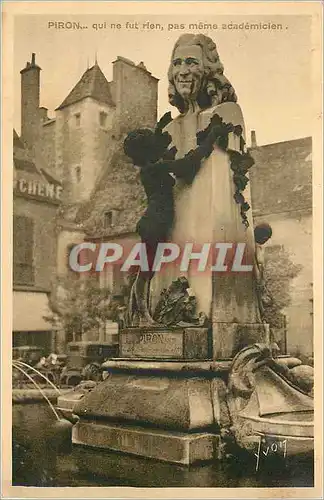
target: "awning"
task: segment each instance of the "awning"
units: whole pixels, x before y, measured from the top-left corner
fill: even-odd
[[[50,311],[48,305],[48,299],[46,293],[41,293],[21,291],[14,291],[13,296],[13,331],[41,331],[52,330],[52,325],[43,319],[43,316],[50,316]]]

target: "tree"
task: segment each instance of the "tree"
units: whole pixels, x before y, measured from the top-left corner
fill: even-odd
[[[282,323],[283,311],[291,304],[291,287],[293,279],[297,276],[302,268],[302,266],[293,263],[289,253],[283,246],[267,247],[264,271],[265,286],[272,300],[264,306],[265,320],[270,326],[270,328],[282,328]]]
[[[107,320],[117,321],[119,304],[114,300],[110,289],[104,288],[100,288],[98,282],[94,277],[88,276],[86,280],[80,279],[62,278],[58,278],[54,286],[54,290],[49,299],[49,306],[52,314],[43,318],[54,326],[63,328],[67,335],[73,333],[81,335],[91,330],[95,330],[99,332],[100,327],[103,327]]]

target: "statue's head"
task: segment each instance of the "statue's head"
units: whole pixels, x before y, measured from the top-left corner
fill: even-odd
[[[171,61],[168,73],[169,85],[169,102],[178,108],[181,113],[186,112],[189,106],[190,101],[196,101],[199,106],[203,109],[228,101],[236,102],[237,98],[233,87],[223,73],[224,68],[219,58],[216,46],[212,39],[204,35],[185,34],[180,37],[176,43],[172,52]]]

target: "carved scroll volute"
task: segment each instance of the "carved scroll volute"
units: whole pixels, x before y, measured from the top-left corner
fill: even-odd
[[[229,378],[228,391],[234,393],[232,395],[249,396],[253,390],[255,386],[253,374],[253,371],[263,364],[264,364],[272,358],[271,350],[269,346],[265,344],[255,344],[247,347],[242,350],[234,357]]]

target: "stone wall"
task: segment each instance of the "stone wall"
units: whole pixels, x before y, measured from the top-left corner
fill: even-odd
[[[154,77],[143,66],[135,65],[132,61],[119,57],[113,64],[113,95],[116,105],[117,119],[121,128],[123,131],[138,127],[154,126],[156,122],[157,116],[158,80]]]
[[[127,161],[121,150],[121,145],[116,142],[116,149],[110,161],[109,170],[102,179],[97,190],[82,214],[85,231],[92,236],[107,236],[131,232],[135,232],[137,222],[143,213],[146,207],[146,199],[144,191],[139,179],[139,169],[135,168],[131,162]],[[104,220],[104,213],[111,210],[115,212],[113,223],[110,227],[105,227]]]
[[[40,156],[46,167],[50,167],[51,171],[56,172],[55,155],[55,140],[56,120],[50,120],[41,125],[39,141],[38,146],[38,151]]]
[[[273,144],[251,149],[251,153],[255,161],[255,165],[251,168],[250,173],[253,210],[255,216],[277,213],[292,212],[296,210],[308,210],[312,208],[312,141],[310,137]]]
[[[77,182],[77,168],[80,168],[81,176],[85,176],[83,165],[84,157],[83,158],[84,140],[84,129],[85,115],[84,111],[85,103],[83,101],[57,111],[55,136],[56,136],[55,146],[56,166],[58,172],[63,181],[64,191],[64,202],[69,203],[78,202],[82,194],[83,182]],[[80,115],[80,124],[76,121]]]

